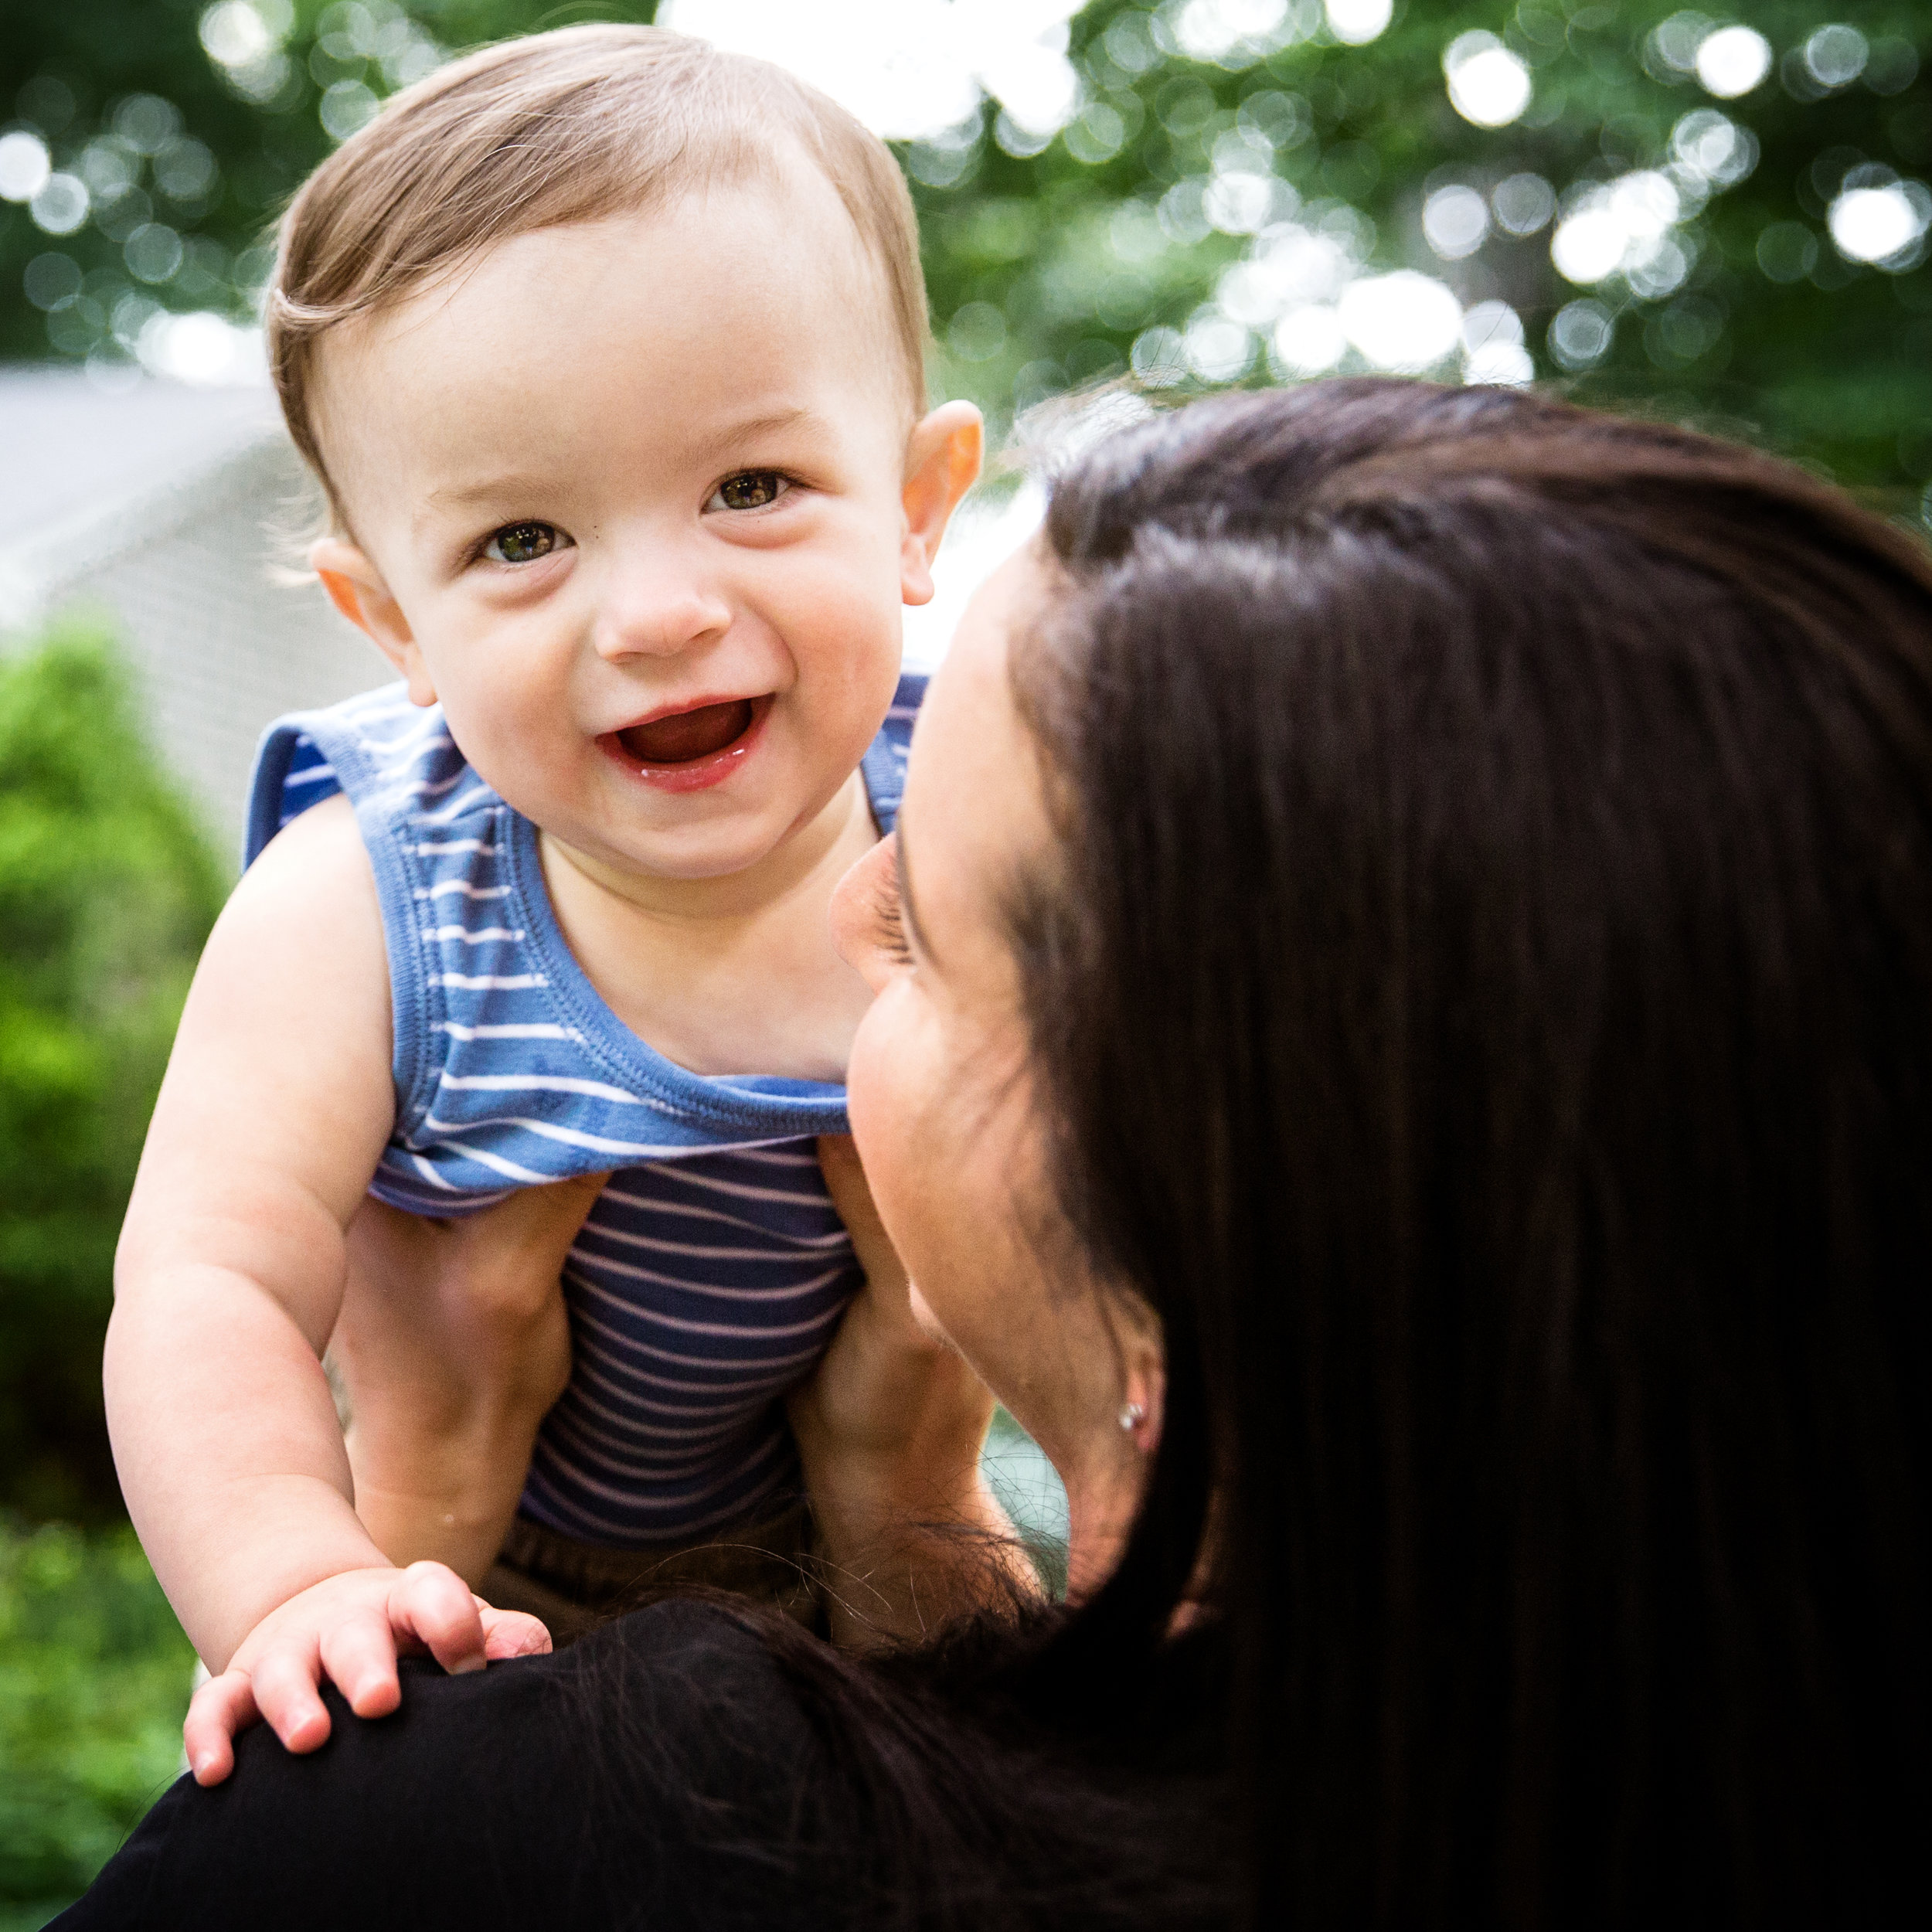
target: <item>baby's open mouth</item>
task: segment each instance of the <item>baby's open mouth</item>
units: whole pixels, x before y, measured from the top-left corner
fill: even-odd
[[[641,764],[651,766],[669,766],[689,763],[721,752],[750,729],[756,716],[755,700],[740,699],[703,706],[630,727],[614,734],[626,753]]]

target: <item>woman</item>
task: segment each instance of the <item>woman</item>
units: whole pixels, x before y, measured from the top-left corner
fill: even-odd
[[[338,1923],[408,1912],[440,1923],[1096,1924],[1879,1922],[1927,1903],[1915,1837],[1927,1805],[1927,1286],[1932,1240],[1932,567],[1922,544],[1787,466],[1696,437],[1502,392],[1357,381],[1202,403],[1111,439],[1057,482],[1043,540],[983,591],[927,702],[898,839],[842,889],[842,942],[879,990],[850,1068],[851,1116],[880,1213],[934,1323],[1042,1444],[1068,1482],[1073,1605],[1005,1609],[871,1658],[837,1651],[760,1612],[683,1602],[638,1613],[561,1657],[410,1681],[402,1714],[298,1760],[257,1731],[219,1791],[176,1787],[72,1921]],[[797,1410],[821,1531],[835,1566],[881,1570],[888,1611],[935,1570],[893,1531],[969,1496],[959,1387],[875,1296]]]

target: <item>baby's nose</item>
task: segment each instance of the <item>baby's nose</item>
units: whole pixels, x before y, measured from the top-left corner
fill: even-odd
[[[731,611],[723,599],[692,584],[632,583],[620,587],[600,611],[593,638],[600,655],[610,661],[637,656],[670,656],[722,635],[730,624]]]

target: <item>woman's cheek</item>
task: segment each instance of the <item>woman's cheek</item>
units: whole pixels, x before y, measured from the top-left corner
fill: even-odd
[[[854,1136],[882,1221],[912,1277],[926,1289],[943,1327],[947,1318],[940,1304],[964,1259],[975,1252],[985,1231],[975,1226],[972,1211],[973,1148],[963,1124],[973,1116],[975,1102],[956,1065],[946,1029],[919,986],[903,974],[895,975],[861,1021],[849,1064],[848,1109]]]
[[[848,1065],[847,1106],[852,1129],[879,1216],[903,1253],[903,1225],[916,1225],[916,1203],[906,1199],[910,1182],[921,1168],[913,1132],[920,1070],[913,1056],[914,1043],[897,1010],[903,1000],[900,986],[889,984],[868,1009],[855,1032]]]

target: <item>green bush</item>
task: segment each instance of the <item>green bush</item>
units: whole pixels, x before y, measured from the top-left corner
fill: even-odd
[[[56,1523],[33,1529],[0,1519],[0,1932],[27,1932],[78,1895],[179,1768],[180,1733],[195,1659],[128,1526],[89,1534]]]
[[[224,891],[222,872],[191,812],[150,751],[138,727],[131,688],[107,638],[94,627],[69,623],[24,653],[0,658],[0,1501],[34,1515],[103,1519],[119,1509],[100,1410],[99,1348],[111,1300],[112,1253],[150,1112],[190,975]]]

